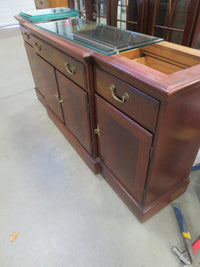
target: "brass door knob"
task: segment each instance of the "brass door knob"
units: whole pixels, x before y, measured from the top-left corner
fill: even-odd
[[[36,42],[35,41],[34,46],[37,51],[41,51],[42,49],[41,45]]]
[[[99,138],[100,134],[100,129],[99,124],[97,124],[97,127],[98,128],[94,129],[94,134],[96,134]]]

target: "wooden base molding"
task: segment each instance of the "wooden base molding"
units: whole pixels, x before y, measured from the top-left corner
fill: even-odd
[[[147,205],[148,206],[143,206],[142,204],[137,202],[136,200],[125,188],[115,177],[103,163],[100,163],[102,167],[101,174],[114,190],[120,197],[122,200],[128,207],[138,219],[142,223],[146,221],[177,198],[185,192],[187,188],[189,183],[189,179],[187,179],[174,187],[163,195],[158,198],[153,202]]]
[[[58,128],[66,138],[76,151],[81,157],[87,165],[93,172],[94,174],[98,174],[100,171],[99,159],[93,159],[87,152],[80,144],[77,140],[71,133],[63,124],[59,119],[47,105],[47,112],[49,116]]]

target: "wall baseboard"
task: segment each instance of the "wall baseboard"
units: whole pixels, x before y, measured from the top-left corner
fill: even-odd
[[[0,26],[0,39],[3,39],[12,37],[16,36],[20,36],[20,29],[18,24],[14,24],[10,25]]]
[[[198,164],[193,166],[191,171],[193,171],[200,170],[200,163]]]

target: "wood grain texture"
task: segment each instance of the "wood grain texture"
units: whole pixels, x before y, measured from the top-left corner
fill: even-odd
[[[137,48],[135,49],[129,50],[122,52],[119,54],[118,55],[119,57],[123,57],[123,56],[132,60],[136,58],[140,58],[142,56],[141,53],[141,49]]]
[[[145,207],[138,203],[137,201],[116,178],[102,162],[100,163],[101,167],[101,174],[114,190],[123,201],[128,207],[132,213],[136,216],[141,223],[145,222],[157,213],[162,209],[181,195],[186,191],[188,184],[188,179],[187,181],[180,184],[173,188],[164,195],[160,197],[155,201],[149,205]]]
[[[49,2],[49,6],[50,8],[61,7],[68,7],[68,1],[66,0],[48,0]]]
[[[42,29],[35,26],[31,23],[26,21],[26,23],[23,23],[23,27],[27,29],[34,36],[45,42],[50,45],[54,44],[53,45],[54,47],[67,54],[69,53],[71,57],[72,57],[78,60],[83,63],[85,63],[85,58],[86,58],[90,57],[91,51],[89,48],[85,47],[66,39],[47,31]]]
[[[36,37],[31,35],[28,41],[32,46],[36,53],[42,57],[56,68],[66,75],[68,77],[79,85],[84,88],[86,88],[87,84],[85,71],[85,65],[79,61],[69,55],[70,53],[67,54],[60,51],[56,49],[52,46],[48,44],[40,39]],[[74,68],[76,69],[75,73],[70,73],[70,71]],[[65,64],[68,64],[68,71],[66,68]],[[40,49],[38,51],[38,47],[39,45]]]
[[[129,59],[130,55],[129,53],[128,57],[115,55],[109,57],[109,58],[103,55],[100,56],[98,53],[94,52],[93,55],[94,60],[98,67],[118,77],[122,80],[137,88],[146,93],[153,96],[157,99],[161,100],[171,96],[179,92],[179,90],[188,90],[192,84],[199,83],[200,79],[198,74],[200,70],[200,51],[178,45],[165,42],[160,42],[160,43],[147,46],[141,49],[141,53],[150,54],[169,63],[174,65],[185,69],[176,72],[168,75],[144,65]]]
[[[200,84],[199,86],[190,90],[190,91],[181,93],[180,97],[176,96],[169,101],[162,105],[155,138],[153,146],[155,148],[150,167],[147,191],[149,192],[147,198],[146,203],[149,203],[169,190],[169,189],[187,179],[200,146],[200,118],[197,114],[199,113]]]
[[[200,63],[200,51],[196,50],[186,47],[164,41],[157,44],[152,45],[141,48],[142,52],[146,53],[148,52],[153,54],[153,55],[163,59],[164,60],[165,59],[176,65],[181,64],[186,67],[191,67],[196,65]]]
[[[147,169],[152,141],[152,134],[145,130],[109,104],[100,97],[96,95],[96,103],[97,123],[99,124],[100,132],[100,136],[98,137],[99,151],[100,159],[103,163],[114,175],[127,190],[135,198],[140,202],[142,201]]]
[[[63,117],[62,112],[61,105],[59,102],[59,92],[57,86],[54,68],[44,60],[36,54],[32,48],[32,47],[25,43],[25,47],[27,52],[28,57],[34,80],[36,87],[45,98],[45,103],[49,105],[60,119],[61,120],[63,121]],[[58,95],[58,98],[55,96]]]
[[[96,121],[95,106],[94,102],[95,102],[94,98],[94,94],[95,90],[94,83],[95,79],[94,74],[94,69],[92,59],[91,61],[91,57],[89,61],[87,61],[86,69],[86,73],[88,82],[88,94],[90,118],[91,135],[92,149],[93,156],[94,158],[98,157],[99,153],[98,154],[97,139],[94,131],[97,125]]]
[[[64,117],[65,125],[73,134],[81,144],[88,152],[88,153],[92,154],[90,126],[88,100],[87,92],[82,89],[62,74],[60,72],[56,71],[57,80],[60,93],[63,103],[63,113]]]
[[[59,119],[56,115],[51,109],[51,108],[47,106],[47,112],[49,116],[58,128],[66,138],[76,151],[84,161],[91,170],[96,174],[98,174],[99,173],[101,169],[98,158],[96,159],[92,158],[89,154],[82,146],[79,142],[73,135],[64,125]]]
[[[183,68],[180,67],[173,64],[167,62],[160,59],[155,58],[151,56],[147,56],[146,54],[146,56],[136,59],[135,61],[139,62],[139,63],[147,66],[153,69],[158,70],[158,71],[169,75],[170,74],[174,73],[183,69]]]
[[[119,57],[115,55],[108,57],[95,52],[93,55],[93,59],[97,67],[117,77],[121,80],[149,95],[153,95],[156,99],[161,99],[170,93],[169,92],[168,85],[163,81],[167,81],[168,75],[149,68],[149,67],[143,65],[128,59],[125,57]]]
[[[72,43],[59,37],[40,30],[30,23],[24,24],[22,30],[30,34],[30,38],[24,37],[27,46],[34,64],[30,62],[35,76],[36,90],[39,99],[45,104],[49,115],[61,131],[88,165],[95,172],[100,172],[122,198],[129,207],[141,221],[145,221],[185,191],[189,182],[188,176],[200,145],[200,121],[199,117],[200,107],[199,103],[200,95],[200,52],[192,49],[164,42],[148,46],[118,55],[106,56]],[[84,87],[88,90],[82,90],[83,85],[69,77],[65,77],[57,60],[62,63],[66,54],[83,66]],[[56,78],[61,91],[58,90],[59,100],[63,95],[64,101],[63,111],[66,118],[72,119],[67,128],[55,113],[54,104],[48,101],[50,91],[57,87]],[[121,97],[126,90],[130,96],[130,102],[118,103],[113,99],[109,87],[111,83],[115,85],[117,96]],[[44,51],[40,50],[36,52],[34,46],[34,40],[41,40]],[[100,129],[100,137],[95,136],[94,132],[98,122]],[[39,76],[41,74],[47,85],[42,86]],[[142,60],[146,65],[134,61],[134,59]],[[83,115],[83,126],[78,120]],[[161,72],[161,66],[165,73],[165,66],[167,74]],[[91,141],[92,147],[91,151],[88,147]],[[46,93],[47,86],[51,88]],[[65,101],[68,105],[65,111]],[[52,49],[50,54],[48,46]],[[159,65],[162,60],[163,66]],[[55,57],[55,61],[50,60]]]
[[[151,131],[154,131],[155,129],[159,107],[159,102],[151,97],[145,94],[133,87],[130,87],[128,84],[124,83],[119,79],[99,69],[96,69],[96,88],[97,92],[112,104],[124,113]],[[117,94],[120,98],[125,92],[129,94],[129,98],[126,102],[122,103],[117,102],[112,96],[110,89],[110,85],[114,85],[116,89],[116,96]]]

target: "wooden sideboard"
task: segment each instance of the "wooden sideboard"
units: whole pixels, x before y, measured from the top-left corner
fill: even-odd
[[[127,51],[116,55],[106,56],[46,31],[38,28],[33,24],[16,17],[19,20],[26,50],[35,82],[35,88],[38,98],[45,106],[50,117],[94,173],[101,173],[140,221],[144,222],[184,192],[187,188],[189,181],[188,177],[200,145],[200,51],[165,42],[155,44]]]

